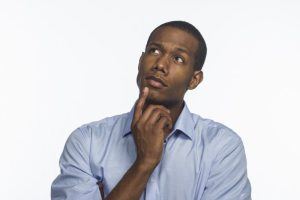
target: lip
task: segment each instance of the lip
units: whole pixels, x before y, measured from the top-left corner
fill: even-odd
[[[160,88],[167,87],[166,83],[161,79],[155,76],[151,75],[150,75],[145,78],[150,85],[156,88]]]

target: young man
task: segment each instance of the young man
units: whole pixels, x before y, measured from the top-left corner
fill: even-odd
[[[174,21],[159,25],[150,35],[146,47],[140,58],[138,69],[137,82],[140,92],[139,98],[130,112],[84,125],[73,132],[67,141],[60,160],[61,174],[53,181],[51,195],[52,200],[98,200],[102,199],[113,200],[136,200],[140,199],[155,200],[193,200],[251,200],[251,188],[247,176],[246,159],[243,145],[239,136],[229,128],[219,123],[201,117],[190,112],[184,101],[185,91],[195,89],[203,78],[202,66],[206,56],[206,44],[199,31],[191,24],[181,21]],[[99,189],[97,184],[104,186]]]

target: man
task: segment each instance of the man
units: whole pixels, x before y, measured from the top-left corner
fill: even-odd
[[[141,199],[154,200],[158,199],[165,200],[193,200],[247,200],[251,199],[251,190],[249,181],[247,177],[246,159],[242,142],[239,136],[226,126],[191,113],[183,99],[186,91],[196,88],[203,78],[202,68],[206,55],[206,44],[199,31],[191,24],[181,21],[172,21],[159,26],[149,36],[145,51],[140,57],[138,69],[137,82],[140,92],[139,98],[130,112],[84,125],[73,132],[67,141],[60,160],[61,174],[53,181],[51,194],[52,200],[97,200],[101,199],[114,200],[132,200]],[[100,192],[97,184],[101,185]]]

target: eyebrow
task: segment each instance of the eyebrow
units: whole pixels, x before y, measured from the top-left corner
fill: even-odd
[[[180,51],[190,56],[191,56],[188,50],[184,48],[178,47],[176,47],[175,50]],[[152,42],[148,45],[150,46],[153,45],[157,46],[162,49],[164,49],[163,45],[158,43]]]

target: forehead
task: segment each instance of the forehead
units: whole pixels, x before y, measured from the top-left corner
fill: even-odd
[[[168,27],[162,27],[156,30],[152,35],[149,41],[149,44],[153,43],[157,43],[170,47],[186,49],[190,54],[195,55],[195,53],[198,47],[198,42],[194,36],[187,32],[175,27],[170,27],[166,26]]]

